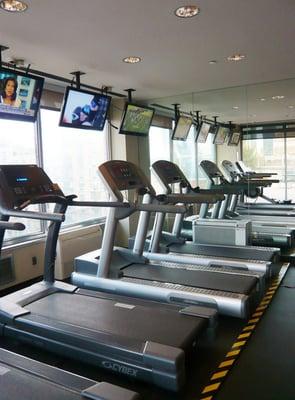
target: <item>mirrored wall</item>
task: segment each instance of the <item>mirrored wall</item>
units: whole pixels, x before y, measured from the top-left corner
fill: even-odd
[[[285,80],[238,87],[192,93],[150,100],[148,104],[156,109],[157,114],[164,115],[177,120],[181,116],[191,118],[194,122],[186,137],[185,129],[181,133],[177,132],[180,140],[170,140],[165,137],[165,149],[161,146],[156,146],[157,132],[152,133],[150,147],[151,159],[156,161],[165,151],[165,156],[179,164],[189,176],[192,182],[198,184],[202,187],[206,186],[206,180],[198,166],[203,159],[215,160],[220,167],[223,160],[237,161],[242,159],[249,168],[258,172],[276,172],[279,182],[264,190],[267,196],[281,200],[291,199],[295,198],[295,138],[295,79]],[[181,134],[185,135],[185,140],[181,140]],[[207,128],[209,132],[205,142]],[[161,137],[166,135],[161,131]]]

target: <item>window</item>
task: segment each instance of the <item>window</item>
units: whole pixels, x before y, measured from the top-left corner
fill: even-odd
[[[104,131],[88,131],[70,128],[58,127],[59,116],[59,112],[50,110],[41,109],[41,124],[43,151],[44,168],[52,180],[59,184],[65,195],[76,194],[79,200],[91,200],[96,201],[109,199],[97,172],[99,165],[108,159],[108,148],[107,144],[108,136],[108,124],[105,125]],[[100,218],[106,215],[106,209],[100,208],[70,207],[66,215],[66,220],[63,225],[64,226],[80,223],[95,219]]]
[[[42,166],[53,181],[57,182],[66,195],[73,194],[77,195],[79,200],[98,200],[109,199],[97,173],[98,166],[109,158],[108,153],[108,127],[107,123],[104,131],[89,131],[58,127],[59,111],[42,109],[40,113],[41,124],[6,120],[0,119],[0,146],[1,164],[37,164]],[[97,220],[106,215],[106,208],[83,208],[74,207],[69,209],[63,226],[67,226]],[[12,231],[6,231],[5,240],[21,241],[45,233],[46,224],[37,220],[27,220],[22,220],[26,226],[25,230],[20,232]],[[33,206],[31,210],[37,210],[37,206]]]
[[[215,162],[216,162],[216,146],[213,142],[214,135],[210,134],[209,134],[206,142],[204,143],[197,143],[197,162],[198,166],[200,164],[202,160],[209,160]],[[202,188],[207,188],[208,186],[208,181],[200,167],[199,169],[198,167],[198,186]]]
[[[295,197],[295,161],[294,157],[295,151],[295,138],[291,137],[288,137],[286,141],[286,147],[287,151],[286,158],[286,170],[287,180],[286,178],[287,183],[286,188],[287,195],[286,196],[287,199],[292,199],[292,201]]]
[[[171,161],[170,134],[170,130],[168,129],[151,126],[149,133],[149,141],[150,161],[150,165],[159,160],[164,160]],[[151,174],[151,182],[157,193],[163,192],[162,188],[154,174]]]
[[[188,136],[186,141],[179,141],[173,140],[173,162],[177,164],[186,176],[190,182],[192,186],[196,186],[197,182],[198,166],[196,158],[196,152],[195,135],[194,128],[191,128]]]
[[[1,142],[0,150],[1,164],[11,164],[16,163],[37,164],[37,157],[35,147],[35,125],[31,123],[25,122],[15,121],[0,119],[0,144]],[[14,231],[6,231],[5,236],[5,240],[10,240],[16,238],[22,238],[25,236],[41,233],[41,223],[36,220],[25,220],[24,218],[23,222],[26,226],[25,230],[20,232]],[[36,211],[36,207],[31,209]],[[11,219],[12,223],[14,220],[12,217]]]
[[[273,178],[281,181],[265,189],[264,190],[264,194],[269,197],[279,200],[284,200],[286,196],[286,183],[289,179],[288,175],[290,175],[290,179],[292,179],[292,167],[288,172],[287,179],[286,181],[285,166],[285,138],[276,138],[274,139],[263,139],[243,140],[243,160],[247,166],[257,172],[273,172],[278,174]]]
[[[170,139],[171,133],[169,129],[151,127],[149,134],[150,164],[158,160],[162,159],[175,162],[184,172],[193,186],[207,187],[207,183],[206,179],[198,166],[201,161],[205,159],[216,161],[216,147],[213,143],[213,135],[209,135],[206,143],[195,143],[195,137],[194,128],[192,128],[186,141],[173,141]],[[153,175],[151,178],[152,184],[158,192],[161,188]]]

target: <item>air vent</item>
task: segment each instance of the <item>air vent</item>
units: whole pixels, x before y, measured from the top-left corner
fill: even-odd
[[[12,257],[10,256],[11,257],[7,257],[0,260],[0,286],[2,286],[12,282],[15,280],[15,275]]]

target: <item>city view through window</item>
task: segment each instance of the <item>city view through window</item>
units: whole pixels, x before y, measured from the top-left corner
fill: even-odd
[[[273,172],[277,174],[274,178],[280,180],[280,182],[272,185],[271,187],[264,189],[265,195],[276,200],[282,200],[293,199],[295,195],[295,163],[292,157],[295,151],[295,138],[285,138],[266,139],[244,140],[243,143],[243,159],[246,165],[257,172]],[[287,156],[286,148],[288,148],[288,154]]]
[[[107,200],[108,196],[98,175],[98,166],[108,159],[107,146],[107,123],[104,132],[58,127],[59,114],[58,112],[42,109],[41,114],[44,168],[50,177],[54,182],[58,183],[65,195],[73,194],[77,195],[77,200],[85,200],[92,201]],[[85,221],[100,218],[106,215],[106,208],[100,208],[70,207],[66,214],[66,219],[63,226],[74,224]]]
[[[108,159],[108,128],[106,123],[104,131],[89,131],[58,127],[59,111],[41,109],[41,130],[37,129],[37,124],[26,122],[13,121],[0,119],[0,137],[1,145],[0,150],[1,164],[40,164],[43,159],[43,167],[53,182],[58,183],[65,195],[75,194],[79,200],[107,200],[107,195],[97,173],[97,167]],[[68,210],[63,227],[74,224],[79,224],[98,219],[106,215],[106,208],[90,208],[74,207]],[[44,233],[45,224],[35,220],[29,220],[23,219],[22,222],[26,225],[26,229],[20,232],[6,231],[5,240],[20,239],[29,236]],[[42,155],[39,160],[37,153],[37,144],[42,142],[43,146],[41,147]],[[47,207],[51,212],[53,207]],[[30,210],[37,210],[35,206]]]
[[[9,164],[37,164],[37,157],[35,147],[35,125],[31,123],[25,122],[15,121],[0,119],[0,157],[2,165]],[[21,219],[27,228],[23,231],[6,231],[4,240],[9,240],[13,238],[36,234],[41,234],[41,223],[36,220]],[[31,210],[36,210],[36,206],[29,209]],[[11,218],[10,221],[14,222],[16,218]]]

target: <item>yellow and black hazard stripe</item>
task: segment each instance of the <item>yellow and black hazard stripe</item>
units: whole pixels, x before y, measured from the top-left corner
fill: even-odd
[[[260,320],[270,303],[284,276],[287,269],[286,269],[272,280],[270,286],[264,296],[260,303],[251,316],[247,323],[238,336],[228,352],[225,356],[223,361],[219,364],[215,372],[211,375],[209,384],[204,387],[199,400],[212,400],[231,370],[251,336]]]

